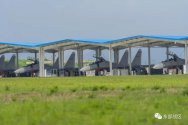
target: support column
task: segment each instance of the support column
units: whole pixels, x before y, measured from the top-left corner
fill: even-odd
[[[167,45],[166,50],[166,59],[169,60],[169,47]],[[169,73],[169,69],[167,67],[167,73]]]
[[[131,53],[131,47],[129,47],[128,50],[128,59],[129,67],[129,71],[130,75],[132,75],[131,71],[132,73],[132,70],[131,57],[132,54]]]
[[[115,49],[114,50],[114,61],[117,65],[119,62],[119,49],[117,48]]]
[[[152,74],[151,73],[151,55],[150,46],[148,46],[148,75]]]
[[[188,45],[186,41],[185,46],[185,66],[184,71],[185,69],[184,74],[188,74]]]
[[[40,47],[39,50],[39,76],[41,77],[45,77],[44,68],[44,51],[43,47]]]
[[[83,67],[83,49],[78,47],[77,49],[77,53],[78,67],[79,69]]]
[[[110,75],[113,76],[112,63],[112,48],[110,44],[109,49],[109,63]]]
[[[64,66],[64,51],[62,47],[58,49],[58,53],[59,61],[59,69],[63,68]]]
[[[100,57],[101,55],[101,48],[99,47],[95,50],[96,52],[96,57]]]
[[[166,47],[166,52],[167,56],[166,54],[167,58],[165,59],[169,60],[169,47]]]
[[[19,54],[20,53],[16,52],[16,69],[20,68],[19,67]]]
[[[37,52],[35,52],[34,55],[35,60],[37,60]]]
[[[55,60],[55,52],[53,52],[52,55],[52,62],[54,68]]]
[[[61,69],[62,67],[62,62],[63,64],[62,59],[62,49],[61,46],[58,50],[59,63],[59,67],[57,68]]]
[[[64,51],[66,51],[62,48],[61,52],[61,56],[62,60],[61,65],[62,67],[60,68],[64,68]]]

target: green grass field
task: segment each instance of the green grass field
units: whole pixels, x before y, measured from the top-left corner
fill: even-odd
[[[181,76],[138,76],[116,77],[86,77],[64,78],[0,78],[0,125],[138,125],[162,125],[160,124],[169,125],[188,125],[188,76],[183,75]],[[164,115],[176,114],[181,115],[181,119],[174,118],[170,119],[154,119],[154,113],[159,113],[163,116]]]

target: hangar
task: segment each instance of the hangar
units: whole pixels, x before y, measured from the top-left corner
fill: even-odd
[[[149,73],[147,74],[150,74],[151,64],[151,55],[150,51],[152,47],[165,47],[168,53],[170,47],[179,47],[184,48],[185,62],[185,69],[184,73],[188,75],[188,36],[151,36],[140,35],[136,36],[128,37],[124,38],[115,40],[88,40],[70,39],[66,39],[57,41],[49,42],[36,42],[32,43],[28,42],[0,42],[0,54],[9,53],[16,53],[17,66],[18,68],[18,62],[19,58],[18,53],[25,52],[30,52],[35,54],[35,58],[37,58],[37,52],[39,56],[39,76],[41,77],[45,77],[44,62],[44,52],[53,53],[57,52],[58,53],[59,61],[59,68],[63,68],[64,66],[64,51],[67,50],[72,49],[77,51],[77,58],[78,66],[79,70],[83,65],[83,50],[87,49],[91,49],[96,51],[96,56],[100,56],[103,49],[108,49],[109,55],[108,53],[109,59],[109,64],[110,70],[109,74],[113,76],[112,61],[112,56],[114,56],[114,62],[118,62],[119,60],[119,50],[124,49],[128,49],[128,57],[129,69],[132,69],[131,62],[131,49],[134,47],[147,47],[148,49],[148,57]],[[114,51],[114,55],[112,55],[112,51]],[[167,55],[167,59],[169,58]],[[54,63],[54,59],[53,57],[53,61]]]

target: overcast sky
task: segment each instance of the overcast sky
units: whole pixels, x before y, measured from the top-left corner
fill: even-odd
[[[188,35],[187,28],[188,30],[188,18],[187,14],[188,10],[188,0],[0,0],[0,41],[50,41],[68,38],[98,39],[116,39],[134,35]]]
[[[139,35],[179,35],[183,36],[188,35],[187,28],[188,30],[188,18],[187,14],[188,10],[188,0],[0,0],[0,41],[53,41],[67,38],[90,39],[107,39],[107,40],[123,38],[128,36]]]

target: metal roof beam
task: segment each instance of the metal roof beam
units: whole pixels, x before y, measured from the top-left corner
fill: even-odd
[[[44,47],[43,46],[44,50],[51,49],[58,49],[60,47],[69,46],[67,45],[77,44],[73,42],[64,42],[62,43],[58,43],[50,45]]]
[[[105,43],[101,44],[89,42],[84,42],[75,40],[74,42],[80,44],[87,44],[93,46],[100,46],[103,47],[101,46],[105,47],[109,47],[109,43]]]
[[[151,39],[144,39],[146,40],[134,41],[130,42],[130,41],[125,43],[121,43],[121,46],[115,46],[118,47],[127,47],[131,46],[132,47],[141,46],[145,47],[149,45],[150,46],[160,46],[166,44],[168,46],[169,43],[172,47],[172,45],[177,46],[181,46],[184,44],[179,42],[166,40]]]
[[[57,52],[60,47],[61,47],[65,50],[72,49],[76,48],[78,45],[78,43],[68,43],[70,44],[65,44],[62,46],[63,45],[54,46],[54,48],[49,47],[51,48],[45,48],[45,51],[49,52],[47,51],[51,52],[49,51],[53,52]]]
[[[103,47],[99,46],[95,45],[96,46],[86,45],[84,46],[80,46],[83,50],[90,49],[90,50],[94,50],[99,47],[102,49],[108,48],[106,47],[105,47],[101,46]]]
[[[34,52],[39,51],[37,49],[33,48],[17,47],[9,46],[5,47],[7,48],[0,49],[0,51],[3,51],[1,52],[9,50],[11,52],[25,52],[23,51],[28,52]]]
[[[81,43],[76,43],[65,47],[63,47],[64,50],[75,49],[77,49],[79,46],[81,48],[83,46],[89,45],[85,43],[79,44]]]
[[[153,47],[154,46],[159,46],[163,47],[172,46],[183,46],[183,44],[177,43],[176,43],[173,41],[159,41],[157,42],[149,43],[149,46]],[[146,46],[147,46],[147,45],[146,44]]]
[[[27,52],[34,53],[39,51],[35,49],[31,49],[21,48],[17,50],[19,53],[23,52]]]
[[[123,44],[115,47],[114,48],[118,47],[116,48],[122,48],[122,49],[130,47],[129,46],[133,47],[137,46],[141,46],[145,44],[148,44],[148,40],[140,40],[142,41],[137,41],[125,43],[121,43]]]
[[[0,49],[0,52],[7,51],[8,50],[10,50],[15,47],[8,47]]]
[[[166,43],[166,42],[171,43],[176,43],[177,45],[177,43],[181,44],[185,44],[181,41],[177,41],[173,40],[172,41],[163,39],[158,39],[144,38],[136,38],[138,39],[124,40],[126,41],[121,40],[123,41],[119,41],[116,43],[112,43],[112,47],[125,46],[123,47],[133,46],[131,47],[138,46],[144,46],[144,44],[151,43],[156,41],[160,41]]]
[[[5,48],[10,46],[6,45],[0,45],[0,50]]]
[[[61,47],[70,49],[70,47],[66,47],[73,44],[76,45],[76,44],[83,45],[97,46],[102,46],[106,47],[108,45],[102,44],[91,44],[93,43],[89,44],[91,43],[80,42],[76,42],[72,41],[73,42],[68,42],[58,43],[50,45],[44,47],[44,50],[52,49],[56,48],[54,49]]]
[[[132,47],[141,46],[145,47],[150,46],[157,46],[161,44],[168,44],[173,42],[169,41],[165,41],[153,40],[152,40],[147,40],[147,41],[135,43],[134,44],[130,44],[128,45]]]
[[[122,41],[124,40],[112,43],[112,47],[116,47],[119,46],[133,43],[137,42],[146,41],[148,39],[142,38],[138,38],[136,39],[126,40]]]
[[[0,49],[0,54],[10,52],[8,53],[13,52],[11,53],[17,52],[15,51],[21,47],[11,47],[13,48],[8,48],[1,50]]]

